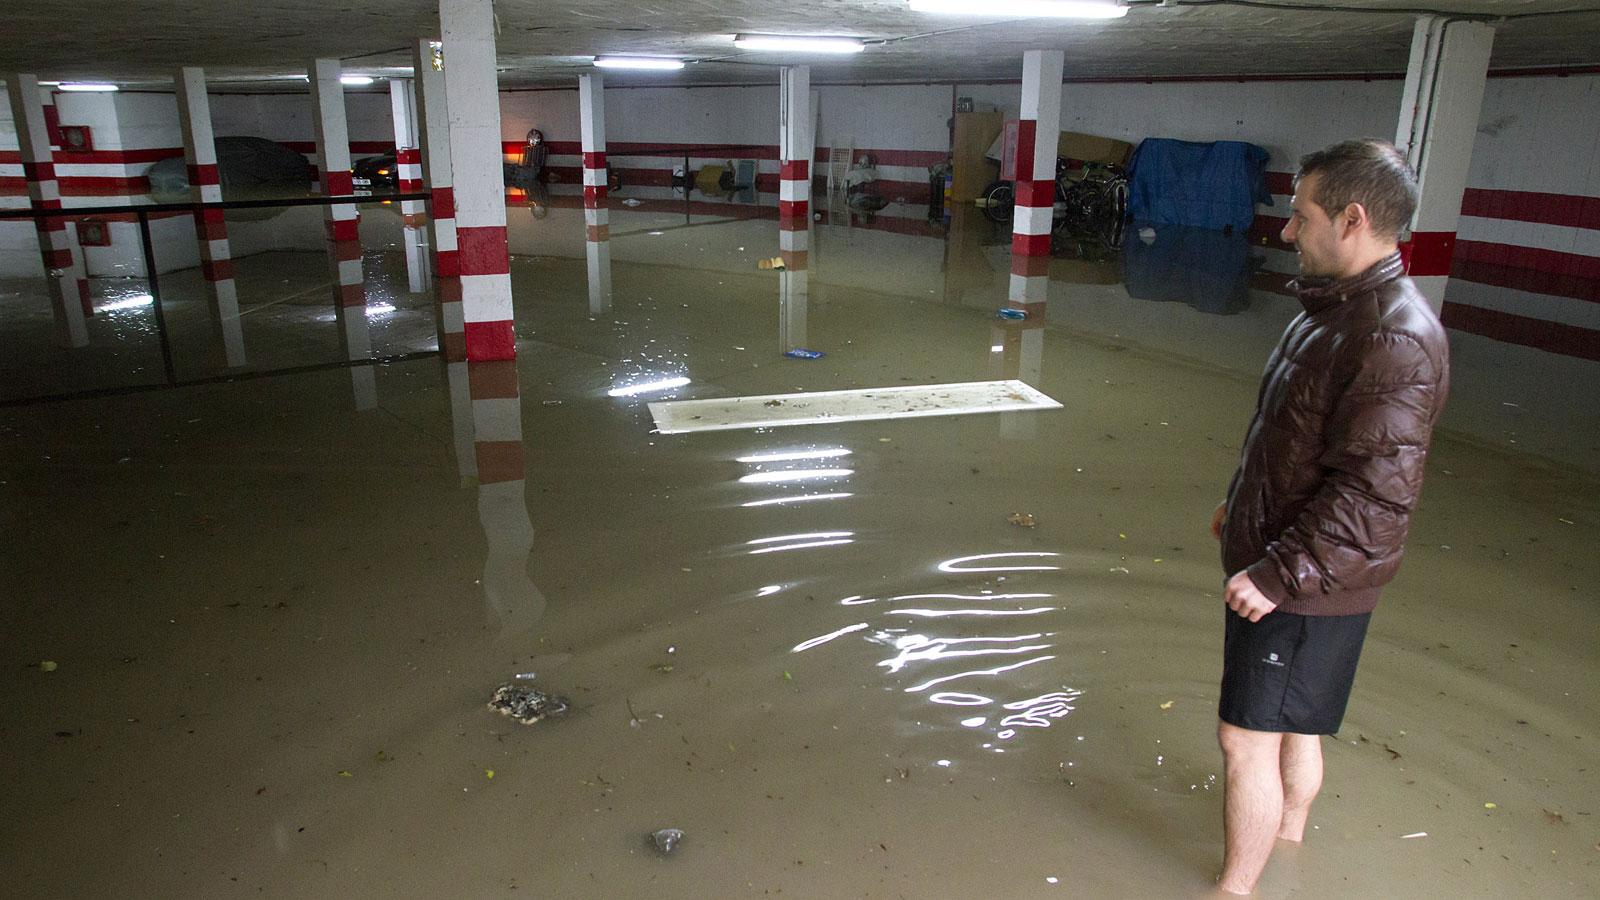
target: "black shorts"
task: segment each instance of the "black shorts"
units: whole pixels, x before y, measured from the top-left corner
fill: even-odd
[[[1254,731],[1317,734],[1335,734],[1341,725],[1371,614],[1340,616],[1309,616],[1273,611],[1254,624],[1225,607],[1226,628],[1219,716],[1223,722]]]

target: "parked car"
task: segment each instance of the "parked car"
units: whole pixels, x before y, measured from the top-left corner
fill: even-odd
[[[379,189],[396,190],[398,186],[398,166],[394,152],[358,159],[352,167],[353,187],[358,191]]]

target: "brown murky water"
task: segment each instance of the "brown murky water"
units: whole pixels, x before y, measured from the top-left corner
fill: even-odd
[[[1203,896],[1220,863],[1220,755],[1213,741],[1222,616],[1209,514],[1230,476],[1264,356],[1289,312],[1280,297],[1224,319],[1063,279],[1052,285],[1050,327],[994,322],[1005,279],[975,247],[860,229],[818,228],[803,328],[820,361],[783,359],[777,275],[753,267],[776,243],[771,221],[669,224],[663,212],[614,218],[611,309],[591,315],[579,224],[561,209],[545,221],[513,220],[524,481],[478,483],[464,368],[425,358],[367,369],[378,407],[359,411],[362,387],[346,369],[0,410],[0,628],[6,636],[2,861],[11,896],[292,897]],[[1305,846],[1278,850],[1259,889],[1265,897],[1591,896],[1600,891],[1600,650],[1600,480],[1580,457],[1557,463],[1460,430],[1440,436],[1404,570],[1378,610],[1343,732],[1326,740],[1327,778]],[[1021,376],[1065,405],[1054,411],[663,436],[650,433],[649,400],[982,380]],[[338,353],[313,318],[327,309],[289,302],[245,337],[268,355]],[[572,697],[572,715],[523,727],[484,708],[495,685],[532,672],[531,685]],[[426,298],[396,296],[401,325],[379,325],[374,353],[411,349],[427,331]],[[692,379],[675,391],[613,398],[607,391],[669,376]],[[647,848],[646,834],[671,825],[688,835],[669,859]],[[269,254],[254,261],[263,285],[304,270]]]

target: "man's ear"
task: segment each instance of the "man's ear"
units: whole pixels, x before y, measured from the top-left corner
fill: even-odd
[[[1346,221],[1346,236],[1353,232],[1363,230],[1370,230],[1371,222],[1369,215],[1363,204],[1356,202],[1350,202],[1343,211]]]

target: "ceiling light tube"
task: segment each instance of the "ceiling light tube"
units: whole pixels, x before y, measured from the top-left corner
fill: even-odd
[[[909,10],[922,13],[994,17],[1002,16],[1101,19],[1120,18],[1127,14],[1128,8],[1116,0],[909,0]]]
[[[119,90],[118,85],[107,83],[60,83],[57,88],[62,91],[81,92],[115,92]]]
[[[354,74],[345,74],[340,77],[341,84],[348,86],[366,86],[373,83],[374,78],[370,76]]]
[[[735,46],[745,50],[812,53],[836,53],[841,54],[864,52],[865,43],[857,38],[783,35],[737,34],[734,41]]]
[[[643,57],[598,56],[593,59],[593,64],[598,67],[605,68],[651,70],[679,70],[684,68],[684,62],[680,59]]]

